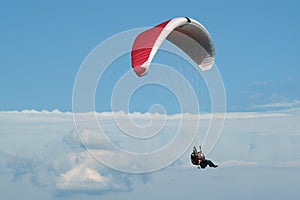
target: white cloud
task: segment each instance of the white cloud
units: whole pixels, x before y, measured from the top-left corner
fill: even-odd
[[[120,189],[120,186],[116,185],[114,181],[110,175],[106,176],[101,175],[99,172],[94,169],[82,165],[78,165],[64,173],[61,174],[57,181],[56,186],[59,190],[89,190],[87,191],[96,190],[96,191],[103,190],[108,190],[112,189],[115,190]]]
[[[274,109],[278,108],[283,109],[291,108],[300,107],[300,102],[299,100],[295,100],[293,101],[287,101],[271,103],[267,104],[257,105],[252,106],[252,108],[257,109]]]
[[[252,166],[259,165],[259,163],[255,161],[251,161],[235,160],[227,160],[222,162],[221,161],[220,166],[225,167],[233,167],[248,166]]]
[[[231,112],[226,114],[226,119],[243,119],[260,118],[265,118],[282,117],[287,116],[287,114],[286,113],[282,113],[266,112],[261,113],[257,112]]]
[[[282,164],[283,166],[290,167],[300,167],[300,160],[291,160],[293,161],[288,161]]]
[[[98,133],[100,132],[95,130],[89,129],[83,129],[85,130],[80,130],[79,133],[81,142],[83,143],[86,148],[91,149],[100,148],[103,150],[108,148],[109,150],[110,146],[108,145],[107,144],[106,139],[104,135]]]

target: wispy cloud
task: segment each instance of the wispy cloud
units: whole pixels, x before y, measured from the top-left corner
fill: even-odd
[[[220,166],[225,167],[233,167],[248,166],[252,166],[259,165],[259,163],[255,161],[251,161],[237,160],[227,160],[222,162],[221,161]]]
[[[257,105],[253,105],[252,108],[257,109],[278,109],[276,108],[283,109],[292,108],[296,107],[300,107],[300,102],[299,100],[295,100],[293,101],[288,101],[272,103]]]

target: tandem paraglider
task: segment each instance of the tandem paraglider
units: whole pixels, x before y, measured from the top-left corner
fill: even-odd
[[[215,168],[219,166],[215,164],[210,160],[206,159],[205,155],[204,154],[201,149],[201,146],[199,147],[200,151],[199,150],[198,152],[196,147],[194,147],[192,152],[191,155],[191,163],[194,165],[198,166],[199,170],[200,168],[205,169],[207,166]]]
[[[145,76],[158,50],[165,40],[167,40],[172,43],[184,52],[196,65],[201,71],[206,71],[211,69],[215,61],[215,48],[211,36],[204,26],[199,22],[193,19],[186,17],[179,17],[168,20],[145,31],[139,34],[134,41],[131,52],[131,63],[135,73],[140,77]],[[219,167],[211,161],[206,159],[200,147],[200,152],[197,151],[196,147],[194,147],[191,157],[192,164],[198,166],[199,169],[203,169],[208,166],[214,168]]]

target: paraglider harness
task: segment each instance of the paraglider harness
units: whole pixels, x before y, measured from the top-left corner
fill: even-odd
[[[191,161],[193,165],[197,165],[197,166],[201,165],[201,161],[205,160],[205,156],[203,155],[201,155],[201,146],[199,146],[200,150],[198,153],[196,147],[193,148],[193,151],[191,155]]]

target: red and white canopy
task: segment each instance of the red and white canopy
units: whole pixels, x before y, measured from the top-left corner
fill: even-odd
[[[163,42],[167,40],[171,42],[177,46],[182,50],[203,70],[208,70],[213,66],[215,58],[215,52],[213,42],[208,32],[203,25],[195,20],[185,17],[179,17],[164,22],[154,27],[143,32],[137,36],[135,40],[132,48],[131,55],[132,66],[134,70],[138,76],[142,76],[146,74],[149,67],[157,51]]]

